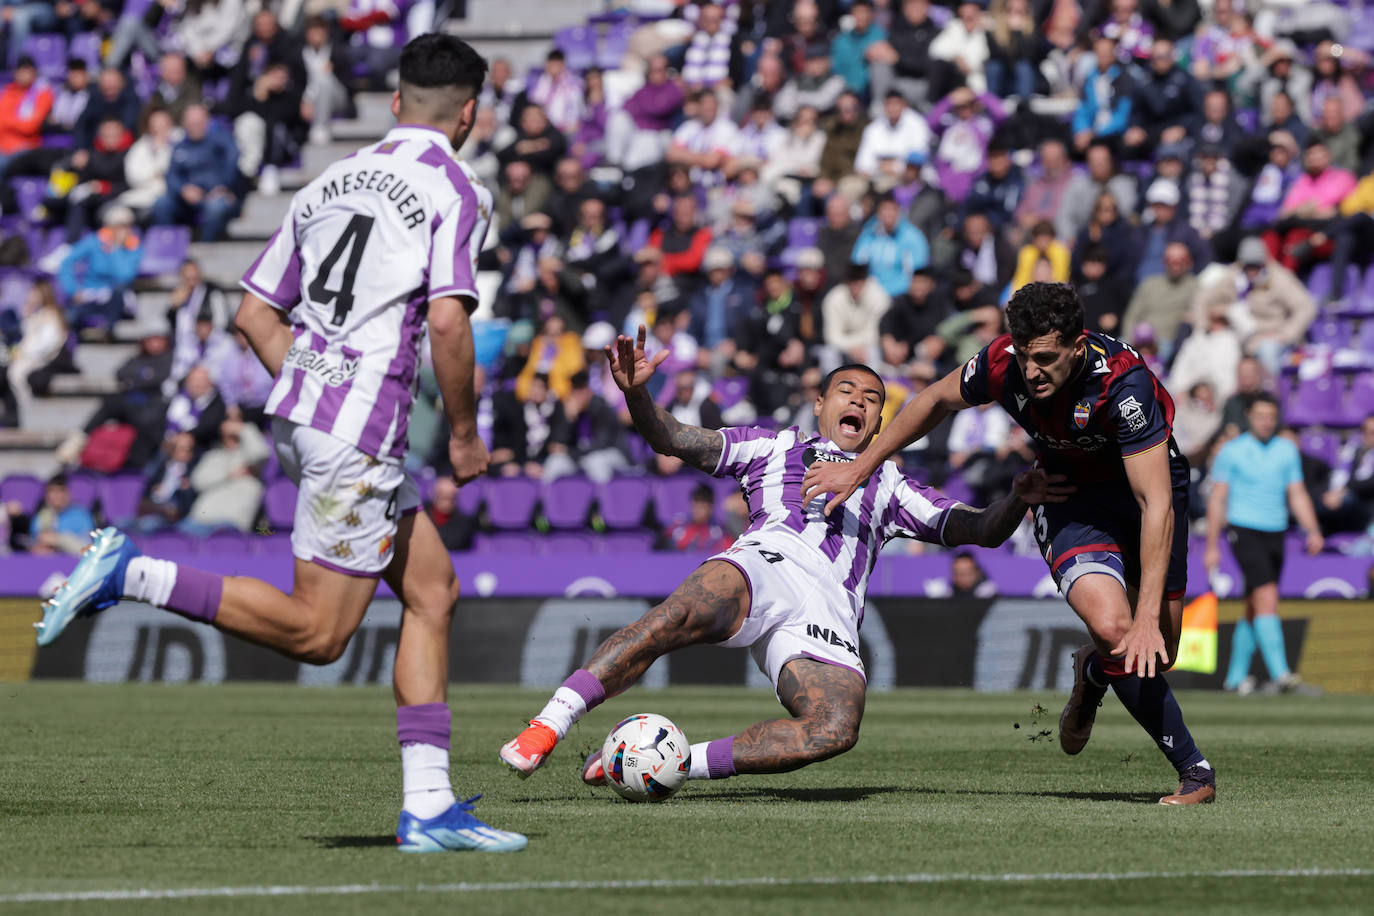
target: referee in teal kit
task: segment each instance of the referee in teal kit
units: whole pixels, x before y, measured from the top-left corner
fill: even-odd
[[[1224,688],[1246,695],[1254,690],[1255,681],[1248,673],[1257,644],[1275,689],[1281,692],[1313,692],[1287,664],[1285,644],[1278,616],[1278,584],[1283,564],[1290,510],[1307,534],[1306,547],[1309,554],[1318,554],[1324,545],[1312,502],[1304,485],[1299,450],[1291,441],[1277,436],[1280,406],[1271,394],[1259,394],[1246,411],[1249,430],[1222,446],[1211,469],[1213,488],[1208,502],[1205,564],[1210,575],[1216,571],[1220,560],[1218,541],[1224,520],[1232,550],[1243,576],[1246,599],[1245,616],[1236,625]]]

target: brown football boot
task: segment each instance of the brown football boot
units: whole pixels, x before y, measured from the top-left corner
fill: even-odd
[[[1100,688],[1086,679],[1085,668],[1087,659],[1096,650],[1092,644],[1082,647],[1073,654],[1074,683],[1069,700],[1061,714],[1059,725],[1059,738],[1061,747],[1066,754],[1077,755],[1089,741],[1097,710],[1105,693],[1105,688]]]
[[[1179,787],[1176,793],[1160,799],[1159,803],[1163,805],[1190,805],[1212,803],[1216,795],[1215,771],[1210,768],[1199,765],[1188,768],[1181,774]]]

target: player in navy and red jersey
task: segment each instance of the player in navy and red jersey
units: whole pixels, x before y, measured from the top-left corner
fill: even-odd
[[[842,503],[879,462],[930,432],[955,410],[996,401],[1035,439],[1039,464],[1051,473],[1065,475],[1078,489],[1067,501],[1034,509],[1034,534],[1061,593],[1088,627],[1093,642],[1074,654],[1075,687],[1060,719],[1060,742],[1066,753],[1077,754],[1088,741],[1099,702],[1109,685],[1180,773],[1179,791],[1160,800],[1167,805],[1212,802],[1216,776],[1191,737],[1163,673],[1177,655],[1186,582],[1186,531],[1189,467],[1172,440],[1173,401],[1134,349],[1112,338],[1084,330],[1083,307],[1074,289],[1067,284],[1032,283],[1017,291],[1005,309],[1010,333],[999,337],[959,369],[923,391],[852,464],[810,467],[803,482],[803,501],[825,493],[835,494],[829,506]]]

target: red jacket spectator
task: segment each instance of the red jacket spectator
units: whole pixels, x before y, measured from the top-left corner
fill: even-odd
[[[30,60],[22,59],[14,73],[14,80],[0,91],[0,155],[9,156],[41,146],[42,127],[53,104],[53,93],[46,85],[36,82],[37,74],[36,68]]]

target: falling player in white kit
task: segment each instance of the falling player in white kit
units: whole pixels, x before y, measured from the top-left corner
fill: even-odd
[[[826,518],[823,498],[804,505],[799,486],[808,466],[817,461],[851,461],[878,433],[885,393],[880,377],[865,365],[846,365],[827,375],[815,405],[819,435],[806,439],[794,428],[776,432],[755,428],[706,429],[685,425],[653,403],[644,386],[666,354],[647,360],[643,326],[635,342],[623,336],[606,353],[637,429],[654,449],[716,476],[738,478],[750,508],[750,527],[731,548],[705,562],[664,602],[604,641],[584,667],[572,673],[526,730],[502,748],[499,757],[524,778],[541,766],[574,722],[596,705],[633,685],[659,656],[696,643],[748,648],[792,718],[759,722],[737,735],[692,745],[690,778],[719,779],[742,773],[783,773],[844,752],[855,744],[864,707],[866,683],[858,646],[867,582],[883,543],[893,537],[911,537],[935,543],[999,545],[1011,535],[1031,504],[1062,501],[1072,488],[1036,469],[1017,476],[1012,494],[986,509],[971,508],[903,475],[894,463],[885,463],[838,513]],[[601,785],[604,776],[598,752],[583,763],[583,781]]]
[[[497,852],[524,849],[526,837],[493,829],[472,815],[472,800],[457,802],[449,780],[448,638],[458,587],[449,556],[418,498],[417,487],[401,467],[420,351],[427,330],[452,437],[449,450],[455,481],[463,484],[486,471],[489,456],[476,432],[473,341],[468,316],[478,303],[474,273],[491,211],[491,195],[455,154],[472,128],[487,64],[470,46],[453,36],[427,33],[406,44],[400,59],[400,86],[391,105],[400,123],[381,140],[332,165],[294,196],[281,227],[243,277],[245,294],[235,322],[276,380],[266,407],[280,464],[300,487],[291,539],[296,579],[290,595],[250,577],[225,577],[142,555],[116,528],[100,530],[62,589],[46,605],[38,642],[46,646],[74,619],[130,598],[162,607],[313,665],[340,659],[383,577],[404,606],[393,676],[405,793],[396,839],[403,852],[466,849]]]

